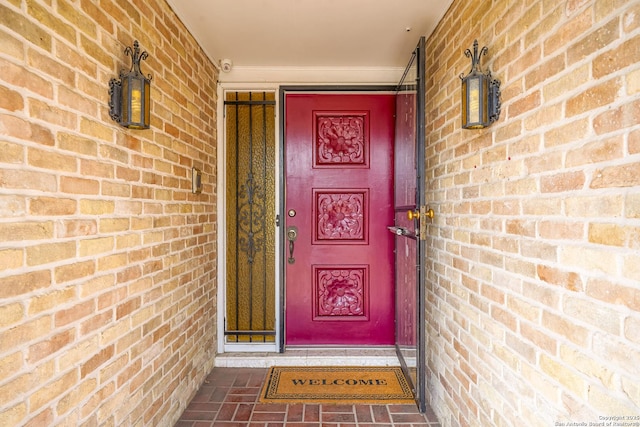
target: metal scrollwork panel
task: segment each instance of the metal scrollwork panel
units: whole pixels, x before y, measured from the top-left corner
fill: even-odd
[[[247,254],[247,261],[251,264],[253,264],[255,256],[264,250],[265,236],[266,232],[265,228],[264,219],[266,212],[265,202],[266,198],[264,190],[262,186],[256,185],[255,180],[250,176],[240,188],[238,192],[238,232],[237,236],[239,248]]]
[[[225,342],[274,342],[275,335],[275,235],[272,231],[275,220],[275,197],[276,179],[275,101],[273,93],[228,92],[225,96],[226,156],[226,186],[225,190],[226,212],[226,272],[225,297],[226,307]]]

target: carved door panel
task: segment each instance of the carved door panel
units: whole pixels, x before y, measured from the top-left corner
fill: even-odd
[[[395,96],[389,95],[287,94],[285,100],[285,204],[287,240],[284,245],[286,250],[285,297],[285,345],[390,345],[394,343],[393,235],[387,231],[387,226],[393,223],[393,149]]]

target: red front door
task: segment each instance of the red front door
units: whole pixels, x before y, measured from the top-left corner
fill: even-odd
[[[285,345],[394,345],[394,311],[393,236],[386,227],[393,224],[393,181],[394,95],[368,94],[288,94],[285,99],[285,165],[286,187],[285,208],[287,240],[285,244],[286,257],[285,290]]]

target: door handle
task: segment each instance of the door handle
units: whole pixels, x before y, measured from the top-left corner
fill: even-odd
[[[295,246],[294,245],[295,240],[296,242],[298,232],[298,228],[294,226],[290,226],[288,227],[287,228],[287,239],[289,242],[289,252],[288,263],[290,264],[294,264],[295,262],[295,258],[293,257],[294,251]]]
[[[420,240],[426,240],[426,218],[433,219],[435,215],[434,210],[425,206],[421,206],[419,210],[411,210],[407,211],[407,218],[409,221],[418,220],[419,230],[416,230],[416,234],[419,235]]]
[[[389,226],[387,227],[389,231],[399,236],[406,235],[410,234],[410,231],[405,228],[401,227]]]

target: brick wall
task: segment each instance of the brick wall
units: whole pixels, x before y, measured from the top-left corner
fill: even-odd
[[[562,421],[597,422],[600,416],[640,415],[640,3],[636,0],[574,0],[558,1],[456,0],[427,44],[427,199],[437,214],[429,231],[427,326],[429,399],[444,425],[460,426],[519,425],[548,427]],[[502,81],[502,114],[499,121],[486,130],[460,130],[460,76],[471,68],[463,50],[471,48],[475,37],[490,49],[481,64]]]
[[[7,0],[0,2],[0,425],[172,425],[211,368],[215,349],[216,246],[215,242],[216,70],[165,2],[126,1]],[[142,63],[143,72],[152,74],[152,129],[132,132],[118,126],[108,115],[108,82],[122,68],[130,68],[130,60],[122,51],[137,38],[150,57]],[[203,169],[204,190],[202,195],[191,195],[191,166]]]

